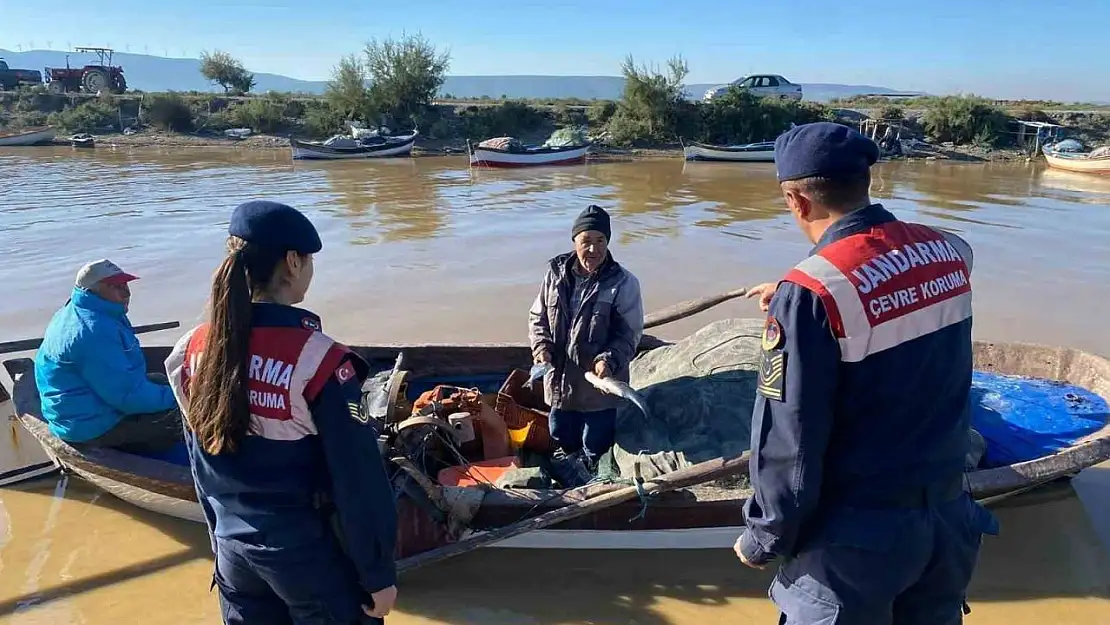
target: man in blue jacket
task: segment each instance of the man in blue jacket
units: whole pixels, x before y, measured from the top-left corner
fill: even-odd
[[[166,451],[182,440],[181,418],[170,386],[155,375],[148,375],[144,356],[137,338],[126,315],[130,300],[129,283],[138,277],[124,272],[111,261],[102,259],[85,265],[78,274],[71,298],[51,319],[35,359],[35,379],[40,392],[42,412],[53,434],[72,444],[112,447],[138,454],[155,454]]]
[[[795,221],[815,248],[776,284],[758,288],[761,298],[770,290],[751,433],[751,479],[754,492],[745,505],[746,528],[734,548],[746,565],[760,569],[779,558],[782,562],[769,592],[787,624],[958,625],[966,609],[965,594],[976,565],[983,534],[997,534],[997,520],[964,490],[964,469],[969,440],[972,369],[972,249],[966,241],[951,233],[902,220],[869,198],[870,168],[880,156],[876,144],[852,129],[831,122],[798,126],[776,139],[775,160],[780,187]]]

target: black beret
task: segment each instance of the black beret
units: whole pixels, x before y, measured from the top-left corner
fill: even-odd
[[[778,181],[783,181],[814,177],[838,178],[857,175],[867,171],[879,158],[879,149],[876,143],[855,130],[839,124],[827,122],[819,122],[796,126],[778,137],[775,142],[774,152]]]
[[[236,208],[231,218],[228,229],[229,234],[256,245],[284,252],[293,251],[303,254],[311,254],[319,252],[322,248],[322,243],[317,231],[311,222],[300,212],[290,206],[272,201],[258,200],[244,203]]]
[[[571,235],[572,239],[582,232],[591,230],[600,232],[605,236],[606,240],[611,240],[611,228],[610,217],[606,211],[597,205],[590,205],[579,214],[573,225]]]

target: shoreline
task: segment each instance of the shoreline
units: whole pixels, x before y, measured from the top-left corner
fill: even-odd
[[[260,134],[241,139],[231,139],[219,134],[178,133],[159,131],[141,131],[133,134],[114,133],[94,134],[95,148],[200,148],[233,149],[257,151],[289,150],[289,136]],[[959,162],[1007,162],[1022,161],[1032,158],[1026,152],[1016,149],[941,144],[931,146],[931,151],[909,156],[896,156],[891,160],[922,161],[941,160]],[[597,143],[591,149],[586,160],[596,162],[617,161],[658,158],[673,158],[682,154],[681,145],[669,145],[641,148],[620,148]],[[466,156],[466,140],[441,140],[420,138],[410,157],[449,156]],[[59,136],[48,145],[63,147],[71,145],[67,139]],[[369,158],[356,160],[379,160]]]

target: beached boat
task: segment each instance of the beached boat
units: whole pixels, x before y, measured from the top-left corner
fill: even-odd
[[[467,144],[470,166],[475,167],[510,168],[584,164],[591,144],[563,146],[524,146],[514,149],[503,149],[480,144],[474,146],[468,139]]]
[[[746,485],[746,453],[705,458],[718,451],[685,449],[652,454],[644,458],[644,490],[650,494],[669,480],[673,490],[642,499],[631,484],[641,473],[640,452],[625,452],[622,464],[632,459],[634,469],[613,479],[570,490],[491,487],[506,458],[480,461],[424,475],[413,465],[394,465],[396,485],[404,491],[399,500],[399,555],[416,567],[445,550],[466,551],[473,547],[468,541],[493,542],[500,534],[509,537],[497,546],[544,548],[724,548],[731,545],[743,524],[743,505],[750,492]],[[1080,350],[1015,343],[975,342],[974,425],[986,442],[985,454],[967,474],[967,485],[976,498],[988,504],[1075,474],[1110,457],[1107,399],[1110,395],[1110,360]],[[40,416],[39,399],[29,358],[5,360],[4,367],[14,382],[9,409],[62,468],[131,503],[153,511],[195,521],[202,520],[183,449],[160,457],[145,457],[112,450],[78,450],[52,436]],[[391,372],[399,354],[403,354],[403,375],[387,375],[385,388],[393,406],[408,403],[441,384],[481,391],[484,401],[498,403],[513,371],[526,372],[533,362],[526,345],[415,345],[355,347],[376,371]],[[757,354],[760,320],[726,320],[719,323]],[[646,335],[638,359],[689,346],[682,341],[673,344]],[[143,347],[150,369],[159,371],[171,347]],[[714,382],[731,394],[755,382],[721,378]],[[400,420],[385,418],[384,423],[428,425],[401,412]],[[704,350],[695,345],[699,366],[715,369]],[[746,449],[742,426],[731,443]],[[647,398],[665,384],[651,384],[642,390]],[[752,370],[739,373],[755,379]]]
[[[774,142],[761,142],[749,144],[729,146],[722,146],[692,142],[683,144],[684,159],[690,161],[754,162],[774,162]]]
[[[1075,172],[1101,174],[1110,175],[1110,148],[1102,148],[1088,152],[1071,152],[1054,150],[1052,145],[1046,145],[1041,149],[1048,165],[1053,168]]]
[[[309,142],[290,138],[293,160],[312,159],[330,160],[396,157],[409,155],[419,134],[418,129],[409,134],[393,136],[365,138],[357,140],[351,139],[328,142]]]
[[[69,140],[74,148],[90,148],[95,147],[95,138],[91,135],[86,133],[72,135]]]
[[[40,128],[27,129],[15,132],[0,133],[0,147],[21,146],[29,146],[45,144],[52,142],[56,134],[56,130],[52,127],[38,127]]]

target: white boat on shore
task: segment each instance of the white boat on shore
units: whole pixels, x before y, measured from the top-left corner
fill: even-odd
[[[56,134],[56,130],[52,127],[42,127],[22,130],[17,132],[4,133],[0,133],[0,147],[21,146],[30,146],[49,143],[52,142]]]
[[[774,162],[774,142],[762,142],[731,146],[723,146],[693,142],[683,145],[684,160],[693,161],[749,162]]]
[[[419,131],[415,130],[411,134],[355,140],[349,138],[345,141],[332,139],[327,142],[309,142],[290,138],[293,160],[313,159],[331,160],[344,159],[379,158],[402,156],[410,154],[416,139],[419,135]]]
[[[467,144],[470,166],[476,167],[514,168],[525,167],[581,164],[585,162],[590,145],[522,147],[518,149],[504,149],[481,144],[473,145],[469,140]]]
[[[1110,148],[1105,147],[1088,152],[1067,152],[1054,150],[1052,145],[1047,145],[1041,150],[1049,166],[1057,169],[1076,172],[1110,175]]]

